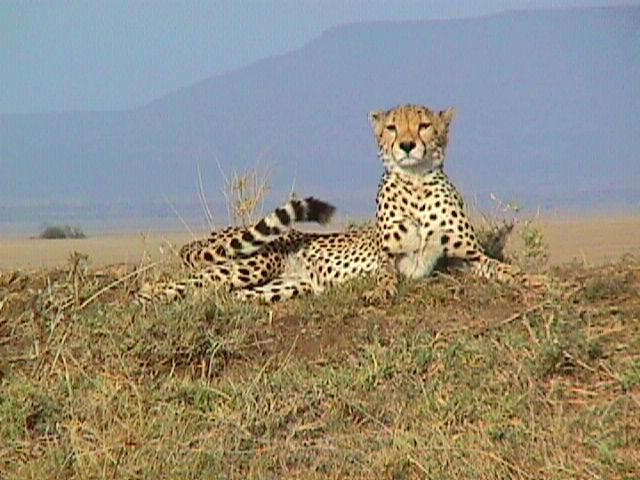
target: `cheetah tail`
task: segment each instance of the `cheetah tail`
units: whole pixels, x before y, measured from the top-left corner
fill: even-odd
[[[233,239],[225,247],[227,258],[232,258],[238,255],[249,255],[256,251],[264,245],[277,240],[291,228],[293,223],[300,222],[313,222],[325,224],[331,219],[335,211],[335,207],[321,200],[311,197],[303,199],[292,199],[252,225],[247,227],[243,234]]]

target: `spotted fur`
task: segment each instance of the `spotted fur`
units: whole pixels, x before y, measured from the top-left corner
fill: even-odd
[[[461,260],[471,265],[472,272],[481,277],[508,282],[518,281],[520,274],[516,269],[486,256],[478,242],[474,229],[466,214],[462,197],[443,170],[450,125],[454,115],[453,110],[434,112],[424,106],[406,105],[387,111],[371,112],[370,118],[385,171],[378,187],[376,225],[335,233],[306,233],[291,227],[294,222],[303,221],[327,222],[333,213],[333,207],[321,201],[309,198],[298,204],[290,202],[250,227],[229,228],[188,244],[181,249],[181,257],[193,272],[187,279],[147,286],[139,297],[146,301],[157,299],[166,301],[184,297],[189,289],[211,286],[228,290],[237,298],[256,298],[266,301],[279,301],[307,293],[318,293],[335,284],[376,272],[378,287],[367,296],[371,301],[395,295],[399,275],[411,278],[422,278],[430,274],[441,257]]]
[[[380,288],[373,295],[388,297],[396,292],[398,273],[414,279],[430,275],[441,257],[463,261],[469,264],[473,273],[481,277],[510,283],[520,281],[521,276],[518,270],[509,265],[488,257],[484,252],[464,208],[463,198],[443,170],[446,150],[449,138],[449,128],[454,115],[453,109],[438,112],[421,105],[403,105],[387,111],[372,111],[370,118],[378,146],[378,155],[384,166],[384,173],[378,188],[376,222],[382,255],[377,284]]]
[[[318,233],[302,232],[291,227],[294,222],[307,221],[326,223],[334,212],[334,208],[324,202],[311,198],[301,201],[291,201],[249,227],[231,227],[219,232],[212,232],[209,237],[191,242],[182,247],[180,254],[184,262],[192,271],[186,279],[145,285],[138,293],[138,299],[145,304],[154,301],[167,302],[185,297],[190,290],[203,290],[208,286],[230,291],[236,298],[255,298],[269,302],[273,302],[292,298],[302,294],[323,292],[327,287],[365,274],[377,268],[377,236],[374,226],[335,233]]]

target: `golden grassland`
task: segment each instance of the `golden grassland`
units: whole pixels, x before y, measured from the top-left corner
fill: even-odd
[[[149,239],[134,248],[123,241],[119,256],[89,249],[91,239],[76,241],[92,256],[73,255],[55,268],[27,269],[19,263],[1,266],[0,284],[0,478],[314,478],[625,479],[640,478],[640,256],[620,254],[639,251],[633,228],[614,221],[592,227],[542,225],[554,266],[547,271],[554,281],[549,290],[532,292],[481,281],[462,274],[442,274],[422,282],[403,282],[398,298],[388,305],[368,306],[361,297],[372,287],[370,279],[353,282],[321,295],[274,305],[235,303],[217,291],[172,305],[142,309],[131,301],[140,278],[125,275],[133,266],[103,267],[127,259],[138,265],[142,251],[158,251]],[[43,242],[41,249],[58,249],[66,260],[72,240]],[[573,256],[579,260],[556,266]]]
[[[122,262],[136,264],[141,261],[143,254],[154,260],[160,259],[184,243],[194,239],[193,235],[184,230],[175,232],[123,233],[104,234],[81,239],[48,240],[35,238],[28,239],[22,238],[0,237],[0,270],[46,268],[65,265],[71,251],[79,251],[90,256],[92,265],[98,267]],[[543,218],[535,222],[549,246],[549,261],[551,265],[559,265],[576,259],[589,265],[617,259],[625,253],[640,255],[640,216],[614,216],[610,217],[578,217],[571,219],[547,219]],[[194,233],[198,238],[204,236],[207,232],[198,231]]]

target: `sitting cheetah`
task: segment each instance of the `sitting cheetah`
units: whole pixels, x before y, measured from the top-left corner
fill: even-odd
[[[229,290],[238,298],[256,298],[270,302],[292,298],[304,293],[319,293],[329,286],[363,275],[377,268],[377,248],[375,227],[361,228],[339,233],[307,233],[291,228],[292,222],[311,221],[326,224],[334,213],[334,207],[311,197],[303,200],[292,200],[249,227],[231,227],[219,232],[212,232],[208,238],[192,241],[181,248],[180,255],[184,263],[195,270],[187,279],[144,286],[138,293],[138,300],[144,304],[154,300],[166,302],[184,297],[189,289],[210,286]]]
[[[399,273],[411,278],[420,278],[430,274],[441,257],[467,262],[475,275],[508,283],[519,282],[524,278],[516,268],[485,256],[464,209],[463,199],[443,170],[449,127],[454,115],[453,108],[435,113],[426,107],[417,105],[403,105],[387,111],[370,112],[370,119],[379,148],[378,152],[385,170],[378,188],[376,222],[382,257],[377,275],[378,290],[370,295],[388,297],[395,294]]]

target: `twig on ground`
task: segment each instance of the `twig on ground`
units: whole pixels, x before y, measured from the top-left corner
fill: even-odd
[[[516,313],[502,321],[498,325],[502,326],[508,324],[521,317],[527,314],[531,313],[535,311],[543,308],[549,304],[549,300],[545,300],[538,303],[526,309]]]
[[[134,276],[152,268],[164,262],[162,261],[157,261],[140,268],[139,268],[128,274],[118,279],[99,290],[87,299],[80,305],[77,307],[76,311],[81,310],[92,302],[105,292],[109,290],[119,284]]]

